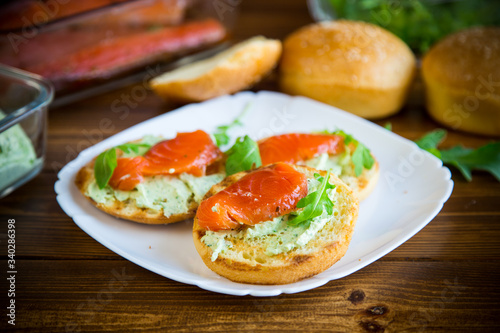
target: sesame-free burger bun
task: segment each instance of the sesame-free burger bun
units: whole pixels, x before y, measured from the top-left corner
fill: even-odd
[[[404,42],[390,32],[373,24],[355,21],[339,20],[340,21],[316,23],[306,26],[288,36],[284,42],[282,60],[280,66],[280,83],[282,91],[294,95],[303,95],[340,108],[366,118],[381,118],[396,113],[404,103],[416,70],[416,61],[412,52]]]
[[[422,66],[422,74],[425,85],[426,95],[426,105],[429,113],[437,121],[451,128],[478,134],[494,136],[500,136],[500,28],[493,28],[477,27],[458,32],[447,37],[433,46],[423,59]]]

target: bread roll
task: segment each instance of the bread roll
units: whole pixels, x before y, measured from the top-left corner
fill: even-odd
[[[161,75],[151,80],[150,85],[157,94],[166,99],[181,102],[198,102],[226,94],[234,93],[249,87],[254,84],[275,67],[280,57],[282,49],[281,42],[277,40],[273,40],[258,36],[238,44],[210,58],[193,63]]]
[[[415,57],[406,44],[393,34],[377,26],[362,22],[341,20],[332,22],[325,22],[309,25],[291,34],[284,42],[282,59],[280,67],[280,80],[281,88],[284,92],[295,95],[303,95],[340,108],[366,118],[382,118],[397,112],[403,105],[415,73],[416,63]]]
[[[459,32],[449,36],[435,45],[425,56],[422,63],[422,73],[425,84],[427,109],[431,116],[437,121],[452,128],[473,133],[495,136],[500,136],[500,28],[491,28],[477,27]]]

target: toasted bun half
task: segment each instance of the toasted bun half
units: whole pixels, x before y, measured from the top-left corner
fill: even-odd
[[[425,85],[426,97],[426,105],[429,113],[435,120],[451,128],[473,133],[494,136],[500,136],[500,89],[497,84],[500,80],[500,28],[475,27],[452,34],[436,44],[425,56],[422,63],[422,74]]]
[[[97,202],[87,195],[88,188],[95,183],[94,170],[94,160],[79,170],[74,182],[82,194],[95,206],[99,209],[109,214],[119,218],[145,224],[167,224],[177,222],[194,217],[198,204],[195,200],[191,200],[186,211],[182,213],[165,216],[165,212],[163,210],[153,210],[146,208],[137,207],[135,200],[120,201],[115,199],[106,201],[105,203],[101,203]]]
[[[363,169],[363,173],[357,177],[354,175],[341,175],[340,179],[344,182],[353,190],[354,194],[358,197],[359,201],[365,200],[371,194],[375,187],[379,179],[380,173],[379,163],[376,161],[371,169]]]
[[[359,205],[356,197],[350,188],[332,173],[330,183],[336,185],[335,206],[337,211],[306,245],[280,254],[269,256],[265,253],[265,249],[262,245],[262,241],[257,238],[246,240],[236,236],[227,235],[225,240],[231,243],[231,247],[219,253],[217,259],[212,261],[213,250],[201,240],[207,231],[199,226],[197,218],[194,219],[193,236],[195,247],[206,265],[212,270],[218,274],[236,282],[255,284],[286,284],[295,282],[317,274],[327,269],[344,256],[350,242],[358,214]],[[220,191],[243,177],[248,172],[241,172],[228,177],[220,183],[212,187],[205,197],[205,199]],[[307,175],[308,178],[313,178],[314,173],[319,173],[325,176],[326,172],[303,166],[296,166],[297,170]]]
[[[284,42],[282,59],[280,66],[280,83],[282,91],[294,95],[302,95],[340,108],[365,118],[382,118],[395,113],[401,108],[405,101],[416,70],[416,60],[412,52],[404,42],[388,31],[372,24],[356,21],[339,20],[332,22],[325,22],[308,25],[291,34]]]
[[[150,86],[160,96],[166,99],[181,102],[199,102],[215,97],[240,91],[256,83],[275,66],[280,57],[282,48],[280,41],[268,39],[259,36],[240,43],[210,58],[187,65],[159,76],[150,81]]]

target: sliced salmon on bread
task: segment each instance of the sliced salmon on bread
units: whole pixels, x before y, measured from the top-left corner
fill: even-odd
[[[197,212],[198,223],[202,228],[213,231],[233,229],[241,225],[253,225],[290,212],[296,207],[298,201],[307,195],[307,179],[305,175],[295,170],[290,164],[278,163],[249,173],[236,182],[201,203]]]
[[[289,166],[306,178],[307,184],[307,197],[320,189],[320,175],[335,188],[327,190],[328,199],[334,206],[330,212],[325,207],[321,214],[299,224],[290,224],[291,217],[305,208],[294,208],[289,212],[284,211],[273,215],[261,222],[262,216],[254,212],[260,209],[276,208],[276,204],[263,201],[261,205],[239,211],[253,222],[237,223],[232,229],[213,231],[206,228],[202,209],[209,200],[222,192],[235,186],[241,189],[240,196],[252,198],[257,197],[262,193],[282,194],[283,190],[269,190],[267,186],[261,189],[238,186],[239,181],[247,182],[246,177],[258,171],[243,171],[227,177],[208,192],[194,220],[193,231],[194,244],[205,265],[218,274],[236,282],[255,284],[285,284],[295,282],[322,272],[339,260],[347,251],[358,215],[359,205],[357,198],[349,187],[332,173],[327,179],[327,172],[314,169],[304,166]],[[211,202],[205,209],[209,210],[213,207]],[[295,192],[289,189],[289,193]],[[244,188],[251,191],[246,192]]]
[[[327,170],[331,169],[335,174],[352,188],[360,200],[367,198],[374,188],[379,178],[379,167],[378,163],[372,155],[374,162],[371,168],[363,168],[361,173],[357,174],[353,157],[357,148],[354,143],[350,142],[347,144],[343,135],[331,134],[316,134],[291,133],[273,136],[263,139],[258,142],[263,165],[280,162],[293,163],[299,165],[304,165],[323,170]]]
[[[77,175],[75,182],[80,191],[98,208],[112,215],[120,218],[147,224],[156,224],[171,223],[194,217],[196,209],[199,203],[205,194],[212,186],[223,179],[225,175],[223,155],[207,133],[200,130],[188,133],[179,133],[175,138],[166,140],[156,137],[152,139],[144,138],[128,145],[138,144],[149,148],[141,148],[140,154],[132,152],[124,153],[119,146],[112,148],[116,150],[116,165],[107,185],[99,186],[96,179],[95,164],[98,159],[94,159],[81,169]]]

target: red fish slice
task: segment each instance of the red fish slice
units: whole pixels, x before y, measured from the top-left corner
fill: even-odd
[[[259,148],[263,165],[279,162],[285,162],[294,164],[314,157],[324,153],[335,154],[342,152],[343,148],[342,144],[343,138],[337,135],[319,134],[301,134],[293,133],[274,136],[265,139],[259,143]]]
[[[146,159],[141,156],[131,158],[117,158],[117,166],[114,171],[112,176],[109,181],[109,184],[114,188],[124,191],[130,191],[134,189],[139,183],[143,181],[142,169],[147,163]]]
[[[173,175],[185,172],[198,176],[204,176],[207,167],[221,158],[223,154],[213,142],[210,136],[205,131],[197,130],[197,131],[185,133],[178,133],[176,137],[172,139],[162,141],[153,146],[145,155],[132,158],[117,158],[117,165],[109,182],[112,187],[121,190],[128,191],[132,190],[142,181],[144,176],[163,175]]]
[[[199,176],[205,175],[206,167],[222,157],[222,153],[219,149],[213,142],[209,134],[201,130],[188,133],[178,133],[174,139],[162,141],[151,148],[144,156],[148,160],[148,164],[143,168],[143,175],[174,174],[179,174],[184,172]]]
[[[284,215],[295,209],[299,200],[307,195],[307,176],[297,171],[290,165],[283,163],[278,163],[273,165],[259,169],[250,173],[220,192],[201,202],[196,215],[200,227],[213,231],[233,229],[242,224],[252,225]]]
[[[168,27],[157,30],[138,33],[114,39],[82,50],[68,56],[64,59],[56,59],[40,65],[28,68],[28,70],[41,75],[53,81],[68,81],[87,80],[97,78],[106,78],[126,68],[134,68],[145,64],[151,60],[163,55],[190,50],[219,41],[224,38],[226,33],[225,29],[218,21],[211,19],[186,24],[176,27]]]

